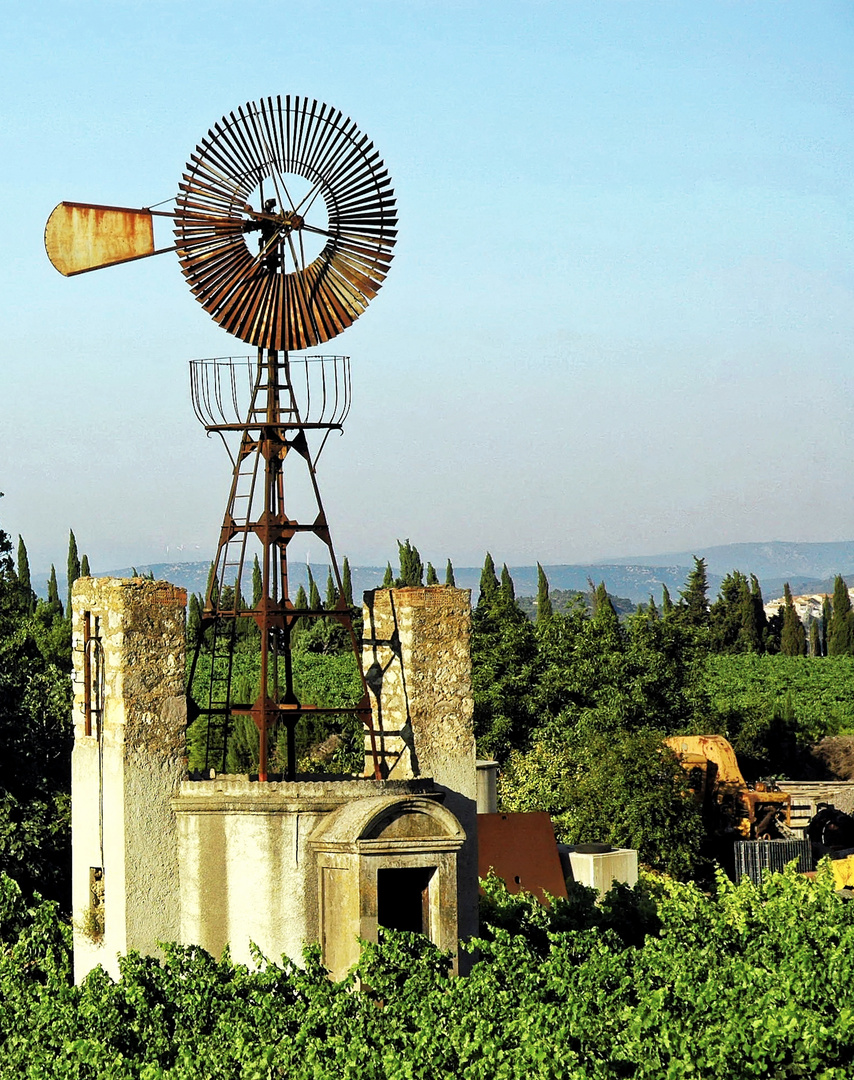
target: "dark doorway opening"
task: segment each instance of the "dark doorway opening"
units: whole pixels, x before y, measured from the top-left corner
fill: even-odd
[[[379,869],[377,875],[378,907],[378,922],[380,926],[391,929],[422,933],[429,936],[429,884],[435,872],[436,867],[412,867]]]

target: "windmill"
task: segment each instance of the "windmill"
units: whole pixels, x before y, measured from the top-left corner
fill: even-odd
[[[188,723],[201,718],[205,737],[205,769],[224,771],[234,716],[250,716],[258,733],[258,780],[267,780],[277,731],[286,731],[283,775],[292,780],[296,774],[295,731],[301,717],[358,713],[369,735],[375,779],[381,775],[360,651],[318,486],[316,464],[331,431],[341,431],[350,407],[350,370],[348,357],[299,354],[337,336],[360,316],[385,280],[395,243],[397,218],[391,180],[374,145],[340,112],[309,98],[281,96],[246,104],[214,124],[188,161],[172,211],[63,202],[52,211],[45,230],[45,248],[54,267],[66,277],[174,250],[193,294],[221,328],[257,349],[255,356],[191,361],[191,391],[194,410],[208,433],[221,436],[233,463],[231,484],[191,662]],[[355,707],[335,708],[302,701],[295,680],[292,647],[299,624],[322,619],[340,623],[356,657],[363,696]],[[334,607],[295,608],[289,585],[288,545],[309,533],[325,545],[337,597]],[[259,672],[257,693],[235,679],[236,645],[248,632],[258,641]],[[311,512],[293,517],[284,467],[287,459],[303,462]],[[175,243],[171,247],[155,248],[155,217],[173,219]],[[244,581],[257,556],[261,585],[248,603],[243,595]],[[210,678],[196,678],[209,661]]]

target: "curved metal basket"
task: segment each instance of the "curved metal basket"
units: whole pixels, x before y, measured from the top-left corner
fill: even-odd
[[[234,430],[257,426],[265,422],[267,415],[267,399],[270,392],[267,365],[254,356],[201,359],[190,361],[191,396],[196,417],[209,430]],[[336,355],[290,355],[286,364],[276,365],[276,381],[272,389],[278,400],[279,423],[286,427],[341,428],[350,410],[351,400],[350,357]]]

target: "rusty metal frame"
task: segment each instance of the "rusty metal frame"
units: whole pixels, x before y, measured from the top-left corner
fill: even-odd
[[[104,666],[103,659],[103,646],[100,634],[100,617],[92,615],[87,609],[83,616],[83,654],[84,700],[83,706],[84,720],[84,736],[92,736],[94,717],[95,734],[100,738],[102,727]]]
[[[349,409],[349,357],[290,357],[275,350],[259,350],[255,363],[243,358],[191,362],[191,386],[194,408],[208,433],[241,432],[239,450],[234,454],[232,480],[212,573],[206,591],[199,641],[195,644],[189,680],[192,689],[198,660],[207,643],[211,652],[211,677],[205,702],[192,702],[189,720],[207,716],[206,768],[211,766],[213,723],[218,724],[222,740],[220,771],[224,771],[232,715],[250,715],[259,733],[259,781],[269,779],[270,739],[279,725],[285,724],[287,736],[286,779],[296,776],[295,729],[302,715],[359,714],[369,737],[375,779],[381,778],[370,700],[361,661],[361,651],[351,623],[355,610],[348,607],[317,481],[316,464],[320,451],[310,453],[306,430],[322,432],[324,442],[331,430],[339,430]],[[290,638],[298,619],[337,619],[348,633],[362,684],[360,704],[347,708],[320,707],[300,701],[294,685]],[[326,545],[339,597],[336,610],[295,608],[289,593],[288,543],[303,533],[312,533]],[[238,622],[242,619],[252,619],[259,629],[260,689],[255,702],[233,701],[233,662]],[[318,513],[311,522],[298,522],[286,512],[283,467],[287,454],[295,452],[305,460]],[[261,549],[262,590],[259,602],[253,606],[242,603],[241,588],[247,566],[247,541],[254,534]],[[305,391],[301,403],[293,383],[293,372],[301,372],[310,383],[310,365],[320,372],[320,392]],[[237,384],[245,380],[245,368],[255,376],[242,424],[231,418],[231,410],[242,410]],[[223,586],[231,586],[231,603],[223,606]]]

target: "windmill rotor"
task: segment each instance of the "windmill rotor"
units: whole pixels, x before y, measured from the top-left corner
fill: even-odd
[[[217,323],[242,340],[262,348],[295,351],[320,345],[351,325],[377,293],[387,273],[396,236],[396,208],[389,176],[377,151],[351,120],[327,106],[306,98],[286,96],[247,104],[216,123],[191,155],[182,180],[175,213],[175,237],[181,268],[195,296]],[[306,238],[319,238],[323,246],[315,256],[306,255]],[[257,233],[259,250],[253,252],[246,240]],[[296,195],[293,178],[301,178],[305,192]]]

